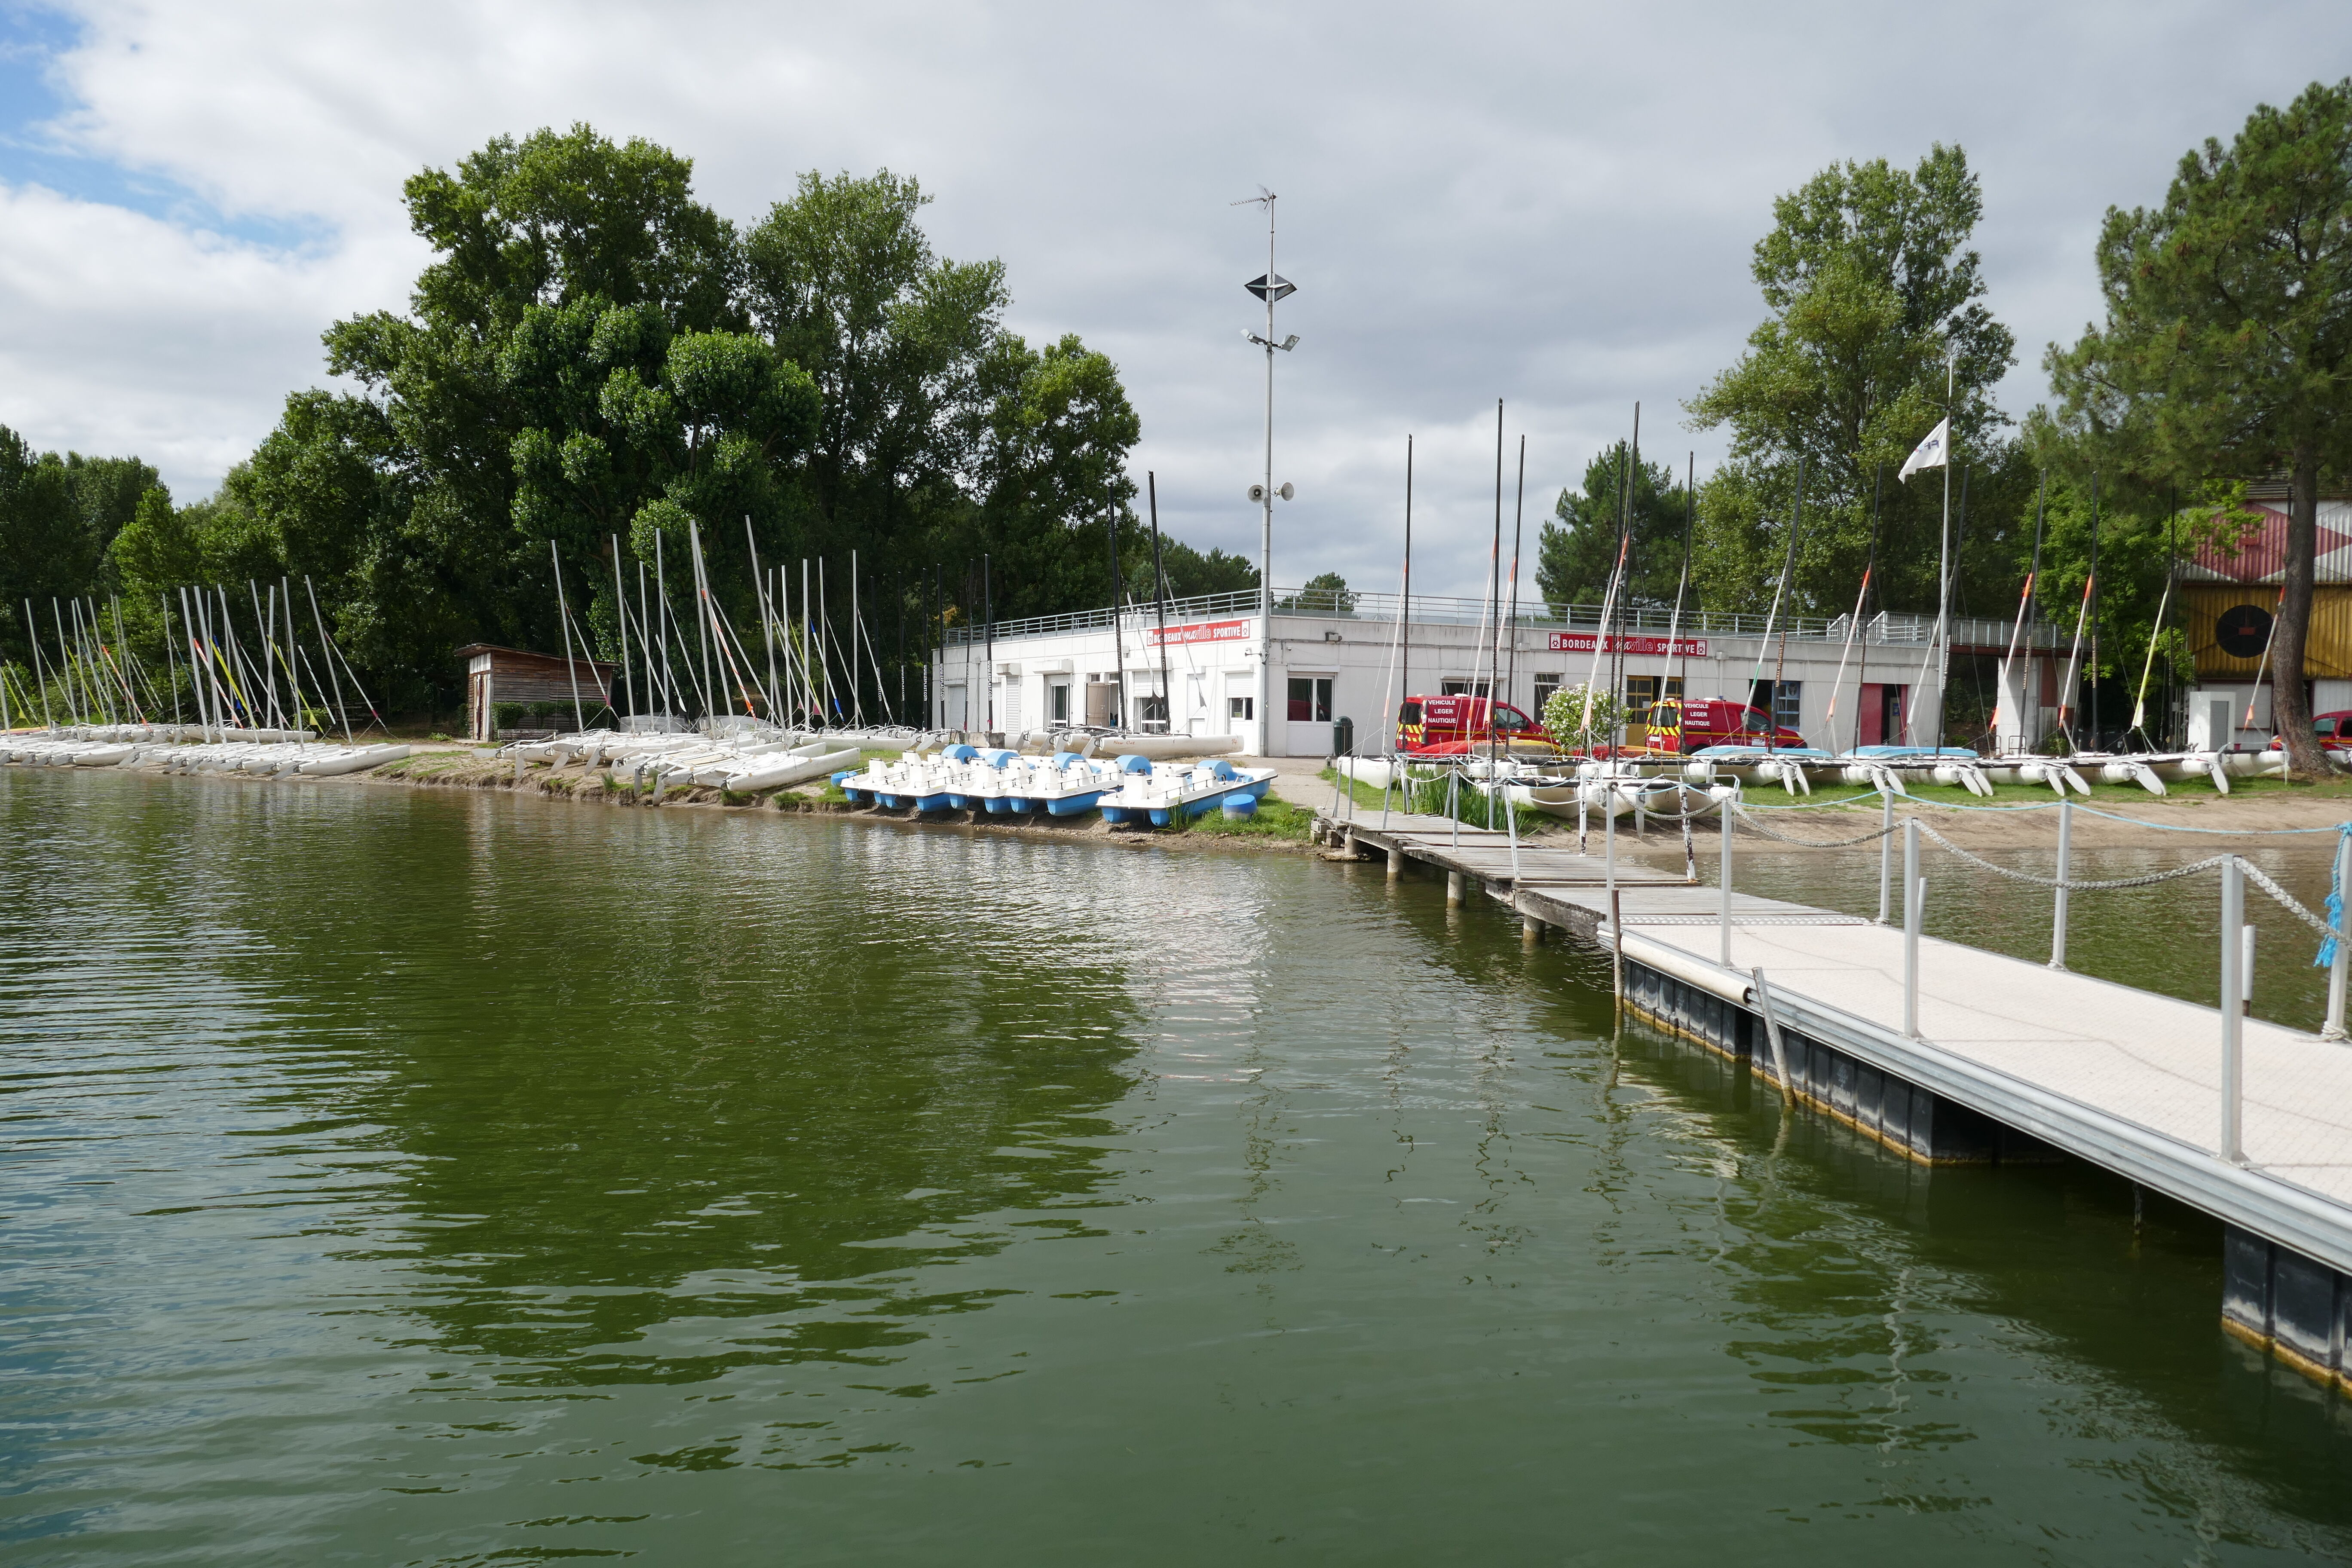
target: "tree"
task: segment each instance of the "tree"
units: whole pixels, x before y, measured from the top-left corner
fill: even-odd
[[[1139,438],[1140,426],[1111,362],[1071,334],[1037,352],[1009,332],[999,338],[980,384],[991,397],[984,426],[976,435],[972,479],[978,491],[977,504],[936,523],[929,542],[952,558],[990,554],[992,598],[999,618],[1013,618],[1110,602],[1112,568],[1105,530],[1115,518],[1120,531],[1120,584],[1130,596],[1150,594],[1149,534],[1136,526],[1129,506],[1137,489],[1124,472],[1126,454]]]
[[[1537,583],[1543,599],[1551,605],[1598,605],[1603,601],[1616,562],[1622,525],[1621,483],[1627,455],[1622,447],[1596,454],[1588,464],[1580,490],[1563,489],[1556,501],[1553,517],[1543,524],[1538,547]],[[1633,536],[1628,552],[1624,602],[1633,605],[1672,605],[1681,581],[1685,511],[1684,489],[1667,466],[1643,461],[1633,480]]]
[[[1003,404],[1037,366],[1009,352],[1000,318],[1009,300],[1001,261],[961,263],[936,257],[916,217],[928,201],[916,180],[883,170],[866,179],[803,174],[793,199],[777,203],[743,242],[744,295],[751,316],[781,353],[808,371],[823,398],[823,412],[805,462],[804,489],[812,514],[810,552],[845,551],[856,541],[895,567],[919,557],[914,536],[953,522],[969,490],[980,488],[988,432],[1004,430]],[[1100,517],[1100,494],[1086,499],[1076,517]]]
[[[938,258],[916,220],[926,199],[911,178],[809,175],[747,236],[694,198],[691,161],[640,139],[619,143],[581,126],[492,141],[449,170],[424,170],[403,187],[412,226],[434,248],[404,312],[380,311],[335,323],[324,334],[329,369],[359,388],[291,395],[274,430],[207,501],[179,508],[145,500],[155,476],[133,459],[39,458],[0,431],[0,586],[74,594],[113,574],[147,601],[185,581],[310,575],[352,659],[394,705],[415,708],[458,689],[451,651],[467,639],[559,647],[551,544],[561,554],[567,601],[607,657],[619,649],[614,578],[661,549],[675,600],[684,598],[686,539],[699,529],[711,587],[738,626],[756,626],[742,529],[748,518],[764,563],[813,555],[841,570],[855,550],[869,616],[895,584],[921,584],[932,565],[990,555],[999,617],[1108,603],[1113,534],[1126,584],[1139,595],[1151,583],[1150,540],[1132,519],[1126,458],[1140,434],[1114,363],[1071,335],[1034,348],[1003,327],[1003,267]],[[1167,542],[1168,580],[1180,595],[1255,584],[1245,562]]]
[[[1340,573],[1327,572],[1311,577],[1296,595],[1277,601],[1276,609],[1279,612],[1350,616],[1358,599]]]
[[[1920,438],[1948,412],[1958,455],[2007,477],[2015,471],[1996,437],[2004,423],[1990,391],[2014,362],[2014,337],[1986,310],[1979,257],[1967,243],[1981,214],[1980,186],[1961,149],[1937,144],[1908,173],[1879,160],[1832,166],[1775,203],[1776,227],[1757,245],[1751,269],[1770,313],[1750,336],[1748,353],[1685,405],[1696,428],[1730,427],[1729,459],[1704,489],[1696,569],[1709,604],[1724,609],[1769,598],[1781,568],[1796,500],[1795,463],[1805,459],[1804,523],[1792,584],[1793,610],[1834,614],[1850,607],[1869,548],[1874,505],[1880,510],[1881,603],[1934,612],[1941,518],[1938,499],[1892,484],[1893,472]],[[2017,498],[2009,484],[1979,503],[1982,542],[2012,526]]]
[[[1158,563],[1166,579],[1166,593],[1172,599],[1255,591],[1258,582],[1257,565],[1243,555],[1214,548],[1203,553],[1185,542],[1162,535]],[[1139,600],[1148,593],[1154,567],[1152,549],[1148,531],[1134,530],[1125,532],[1126,547],[1122,553],[1122,570],[1129,583],[1136,584]]]
[[[2108,210],[2096,254],[2106,318],[2065,351],[2053,344],[2044,360],[2060,406],[2042,422],[2053,437],[2141,475],[2193,489],[2209,477],[2285,471],[2290,500],[2282,603],[2273,637],[2274,716],[2295,771],[2325,773],[2302,679],[2313,602],[2319,478],[2352,461],[2352,78],[2331,86],[2315,82],[2284,110],[2259,105],[2229,148],[2213,139],[2184,156],[2161,207]]]

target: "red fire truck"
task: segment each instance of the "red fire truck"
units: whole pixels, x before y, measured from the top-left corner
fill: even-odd
[[[1551,740],[1536,721],[1510,704],[1467,694],[1409,696],[1399,708],[1397,750],[1401,753],[1437,756],[1460,755],[1495,746],[1506,752],[1555,750]]]
[[[1764,709],[1723,699],[1681,699],[1669,697],[1654,704],[1633,721],[1643,739],[1633,742],[1634,728],[1629,725],[1629,751],[1635,742],[1653,752],[1691,753],[1710,746],[1745,745],[1802,749],[1807,743],[1799,732],[1785,726],[1775,726]]]

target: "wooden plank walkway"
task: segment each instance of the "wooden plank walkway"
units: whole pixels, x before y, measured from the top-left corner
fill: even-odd
[[[1494,889],[1546,886],[1580,887],[1603,883],[1608,876],[1605,857],[1521,841],[1515,858],[1509,837],[1506,832],[1474,827],[1442,817],[1391,814],[1386,827],[1373,810],[1352,821],[1339,818],[1331,826],[1352,837],[1358,845],[1456,872]],[[1624,886],[1691,886],[1685,877],[1635,863],[1627,853],[1617,859],[1616,879]]]

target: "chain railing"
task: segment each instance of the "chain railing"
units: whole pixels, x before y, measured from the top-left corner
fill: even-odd
[[[2221,1072],[2219,1155],[2231,1164],[2250,1165],[2243,1145],[2243,1022],[2250,1010],[2254,929],[2245,919],[2245,888],[2248,881],[2323,941],[2314,963],[2331,972],[2322,1040],[2345,1043],[2347,990],[2352,990],[2352,940],[2348,940],[2345,909],[2352,884],[2352,823],[2340,825],[2326,913],[2315,912],[2242,855],[2224,852],[2174,868],[2116,878],[2080,879],[2070,875],[2072,805],[2054,802],[2060,814],[2055,875],[2043,875],[1995,862],[1958,844],[1915,815],[1896,822],[1888,796],[1880,826],[1852,836],[1824,840],[1801,837],[1772,827],[1735,795],[1724,801],[1719,881],[1720,963],[1731,970],[1733,911],[1731,842],[1735,819],[1769,840],[1809,848],[1840,848],[1902,837],[1904,954],[1903,1034],[1925,1042],[1918,1025],[1920,942],[1928,884],[1918,865],[1922,837],[1964,862],[2008,880],[2050,889],[2053,897],[2052,969],[2064,971],[2070,895],[2149,887],[2219,870],[2221,877],[2220,983]],[[1890,857],[1882,847],[1879,924],[1888,919]]]

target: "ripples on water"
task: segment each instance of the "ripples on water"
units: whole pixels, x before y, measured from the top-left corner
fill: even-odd
[[[1612,1026],[1601,971],[1570,947],[1526,948],[1491,910],[1446,911],[1440,886],[1285,858],[1086,847],[789,818],[578,808],[496,796],[10,770],[0,773],[0,1543],[18,1563],[505,1562],[609,1553],[663,1563],[1300,1560],[1780,1563],[1898,1552],[1906,1563],[2221,1561],[2342,1552],[2351,1517],[2340,1406],[2219,1335],[2217,1236],[2168,1208],[2135,1238],[2126,1194],[2083,1169],[1921,1173],[1801,1118],[1687,1048]]]

